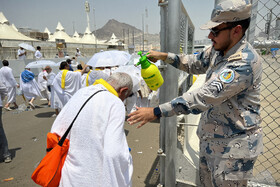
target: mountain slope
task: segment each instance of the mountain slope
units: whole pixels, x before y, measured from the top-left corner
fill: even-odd
[[[129,29],[130,34],[131,36],[133,31],[134,31],[134,35],[139,35],[142,31],[133,26],[129,25],[125,23],[121,23],[113,19],[111,19],[101,28],[97,30],[96,31],[96,36],[98,39],[102,39],[102,40],[110,38],[113,32],[115,34],[117,38],[123,38],[124,32],[125,30],[125,35],[127,35]]]
[[[136,45],[142,43],[143,39],[143,34],[142,30],[138,29],[135,27],[125,23],[122,23],[116,20],[112,19],[111,19],[101,28],[96,30],[94,33],[99,40],[109,40],[113,33],[115,34],[118,39],[123,40],[125,44],[132,45],[133,43],[133,34],[134,36],[134,44]],[[159,34],[149,34],[145,33],[145,40],[147,40],[148,44],[159,45],[160,42],[159,37],[160,39]],[[129,34],[129,39],[128,37]]]

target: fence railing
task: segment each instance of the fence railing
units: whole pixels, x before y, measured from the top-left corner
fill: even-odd
[[[259,156],[254,168],[254,179],[249,182],[249,186],[280,186],[280,91],[280,50],[276,50],[280,47],[280,0],[251,0],[252,8],[251,24],[246,34],[248,40],[254,47],[261,56],[263,63],[262,87],[261,92],[261,108],[262,124],[264,135],[264,153]],[[193,156],[194,162],[186,161],[180,157],[182,153],[178,149],[177,140],[181,138],[177,133],[177,127],[175,128],[177,121],[174,117],[167,119],[161,119],[160,140],[160,165],[161,169],[160,178],[160,185],[168,186],[182,186],[177,181],[182,181],[182,183],[195,186],[199,184],[197,177],[197,170],[194,166],[197,159],[197,152],[193,152]],[[194,28],[188,16],[183,7],[181,0],[174,0],[170,1],[160,1],[161,11],[161,51],[177,53],[192,53]],[[161,88],[160,101],[162,103],[170,100],[178,96],[178,94],[184,92],[173,84],[178,78],[178,73],[172,67],[168,66],[162,73],[168,83],[168,88],[164,86]],[[187,178],[183,178],[178,179],[180,173],[194,177],[191,181]],[[215,0],[216,4],[224,0]],[[193,168],[191,171],[185,168]],[[190,83],[189,77],[187,83]],[[177,150],[173,148],[177,146]]]
[[[252,0],[253,9],[252,22],[249,31],[249,36],[248,40],[256,49],[259,53],[262,60],[263,69],[261,93],[261,108],[262,124],[264,136],[263,140],[264,146],[264,153],[258,157],[256,164],[255,162],[254,174],[255,178],[252,182],[276,186],[280,186],[280,112],[280,57],[278,48],[280,48],[280,0]]]

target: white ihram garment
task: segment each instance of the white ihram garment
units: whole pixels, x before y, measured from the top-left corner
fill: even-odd
[[[43,78],[44,75],[47,79],[48,73],[45,71],[43,71],[39,73],[38,78],[38,85],[40,89],[41,93],[42,96],[44,96],[42,97],[48,99],[49,101],[50,97],[50,92],[49,92],[47,87],[48,85],[48,81]]]
[[[3,81],[3,77],[1,71],[0,72],[0,108],[3,107],[2,100],[4,100],[5,96],[7,95],[7,90],[6,85],[1,81]]]
[[[51,91],[52,96],[51,103],[51,107],[55,109],[62,109],[65,105],[70,99],[81,87],[81,74],[80,72],[76,72],[68,71],[66,75],[65,82],[65,87],[66,88],[62,89],[61,84],[62,71],[60,71],[56,76],[53,82],[52,88]]]
[[[16,102],[16,89],[17,83],[13,75],[12,70],[11,68],[7,66],[3,66],[0,70],[2,75],[2,82],[4,83],[7,88],[8,92],[7,97],[7,103],[12,103]]]
[[[20,77],[20,90],[21,90],[23,94],[26,99],[31,100],[32,98],[36,98],[37,96],[42,97],[40,89],[37,82],[36,82],[35,78],[32,80],[26,83],[23,82],[21,76]]]
[[[24,60],[26,57],[26,55],[25,54],[20,56],[19,55],[25,53],[25,50],[24,49],[20,50],[22,49],[18,49],[18,59],[20,60]]]
[[[37,60],[42,58],[42,53],[38,50],[37,49],[34,55]]]
[[[88,84],[91,85],[98,79],[102,79],[106,81],[108,79],[109,75],[108,75],[102,71],[98,70],[92,70],[89,75],[88,80]],[[83,87],[86,87],[86,81],[87,73],[85,73],[84,75],[83,73],[82,79],[85,79],[82,81]]]
[[[99,93],[92,97],[82,110],[74,124],[67,138],[70,140],[70,146],[62,171],[62,175],[59,187],[74,187],[78,186],[85,187],[91,186],[98,187],[127,187],[132,185],[131,180],[133,169],[132,160],[124,131],[125,109],[123,102],[117,97],[108,91],[100,84],[94,86],[93,85],[80,89],[65,106],[57,117],[52,127],[51,132],[55,132],[60,136],[62,136],[86,100],[94,93],[98,90],[106,90]]]
[[[50,72],[49,74],[48,72],[47,79],[47,85],[50,86],[51,86],[55,78],[56,74],[52,72]]]
[[[86,87],[86,81],[87,73],[83,73],[85,74],[81,75],[81,79],[82,87]]]

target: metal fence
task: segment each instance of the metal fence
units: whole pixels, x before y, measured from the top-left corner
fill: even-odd
[[[247,34],[247,40],[255,47],[263,61],[263,69],[261,99],[261,107],[262,124],[264,135],[264,153],[258,157],[254,170],[254,179],[249,182],[249,186],[280,186],[280,93],[280,50],[276,51],[280,46],[280,0],[251,0],[252,4],[252,10],[251,25],[248,30]],[[191,53],[193,46],[193,36],[194,28],[189,17],[185,11],[183,6],[181,0],[175,0],[169,1],[159,0],[161,8],[161,51],[177,53]],[[177,122],[176,118],[165,118],[161,119],[160,140],[160,147],[159,151],[161,172],[160,175],[160,185],[169,186],[181,186],[178,182],[178,170],[185,175],[190,175],[195,178],[192,184],[187,180],[182,183],[195,186],[198,185],[197,174],[197,168],[192,168],[192,171],[185,169],[190,168],[195,164],[186,166],[187,163],[183,163],[180,156],[178,158],[178,147],[180,147],[177,141],[177,127],[173,128]],[[161,103],[169,101],[183,92],[178,86],[174,84],[178,79],[179,72],[168,66],[163,70],[163,76],[166,77],[165,81],[167,81],[161,89],[160,100]],[[197,159],[197,152],[193,152],[193,159]],[[215,0],[216,3],[224,0]]]
[[[264,184],[276,186],[280,186],[280,108],[280,60],[279,49],[277,54],[276,50],[280,47],[280,0],[253,0],[252,3],[253,7],[252,12],[253,13],[251,25],[249,29],[249,35],[248,39],[254,46],[259,53],[263,61],[263,69],[261,95],[261,107],[262,124],[264,135],[263,144],[264,142],[264,153],[260,155],[255,165],[254,174],[255,178],[252,182]]]

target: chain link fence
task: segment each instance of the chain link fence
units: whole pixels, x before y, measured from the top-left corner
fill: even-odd
[[[280,0],[252,0],[253,8],[253,13],[251,25],[249,31],[254,29],[253,43],[254,47],[258,51],[263,62],[263,69],[261,95],[261,107],[262,124],[264,135],[263,144],[264,142],[264,153],[260,155],[255,165],[254,174],[255,178],[252,180],[252,184],[256,183],[257,184],[252,186],[280,186],[280,112],[280,57],[279,53],[280,41]]]

